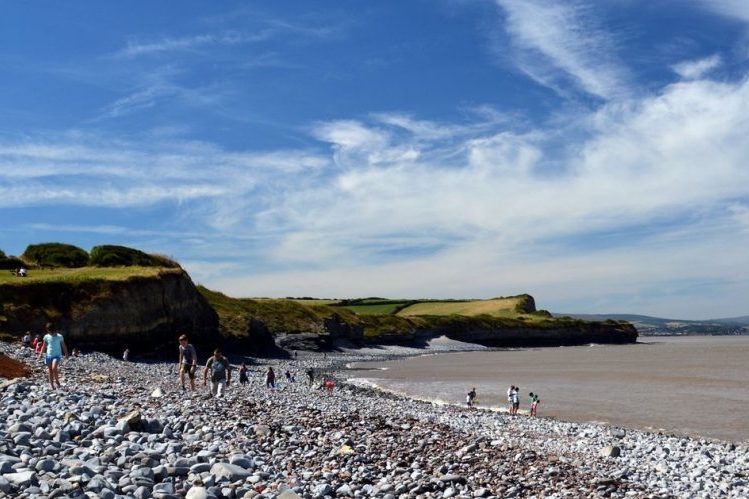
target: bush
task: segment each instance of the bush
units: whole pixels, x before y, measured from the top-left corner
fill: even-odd
[[[543,317],[549,318],[553,318],[553,314],[547,310],[543,309],[532,312],[533,315]]]
[[[5,270],[10,270],[17,269],[21,267],[27,267],[27,265],[20,259],[14,256],[6,257],[3,253],[0,257],[0,269]]]
[[[103,245],[94,247],[91,251],[90,264],[99,267],[135,266],[154,267],[179,267],[176,263],[166,257],[155,255],[149,255],[139,250],[123,246],[111,245]]]
[[[40,243],[42,244],[29,245],[24,252],[22,256],[23,259],[40,267],[66,267],[70,268],[81,267],[88,265],[89,255],[85,250],[72,245],[60,243]]]
[[[176,261],[169,257],[164,255],[158,254],[148,254],[155,262],[154,266],[159,266],[169,268],[182,268]]]

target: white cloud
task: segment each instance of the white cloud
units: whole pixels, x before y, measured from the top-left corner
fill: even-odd
[[[678,75],[685,79],[696,79],[701,77],[710,71],[720,66],[722,62],[721,57],[717,54],[704,58],[696,60],[686,61],[673,65],[672,68]]]
[[[743,22],[749,22],[749,4],[743,0],[698,0],[699,3],[703,5],[704,8],[725,16],[731,18],[737,19]]]
[[[748,144],[749,82],[723,83],[700,80],[674,84],[647,98],[606,104],[583,121],[587,138],[574,147],[558,147],[560,134],[579,141],[580,127],[520,133],[497,129],[490,133],[465,136],[445,147],[448,125],[377,118],[375,122],[336,122],[321,126],[319,137],[336,141],[336,148],[368,151],[380,146],[395,152],[418,146],[421,156],[412,159],[380,151],[388,160],[374,163],[361,160],[362,156],[337,156],[341,168],[322,181],[282,197],[266,213],[274,226],[290,228],[267,256],[279,271],[250,278],[217,279],[212,283],[234,294],[356,296],[377,295],[419,297],[438,289],[440,296],[489,296],[525,291],[536,294],[542,306],[566,306],[589,296],[592,310],[657,313],[685,317],[740,313],[742,304],[733,299],[706,301],[704,309],[683,306],[677,297],[689,292],[689,283],[717,282],[717,286],[735,293],[747,288],[744,249],[747,240],[744,205],[729,200],[749,198]],[[602,298],[613,285],[623,292],[614,298]],[[654,293],[664,294],[656,302],[642,302]],[[549,176],[548,167],[559,165],[559,171]],[[672,296],[666,291],[672,286],[680,290]]]
[[[0,142],[0,207],[74,206],[147,209],[159,203],[172,205],[174,232],[184,229],[185,237],[204,231],[213,237],[191,237],[186,254],[166,250],[190,261],[210,285],[237,295],[403,296],[484,297],[528,291],[536,296],[541,307],[571,312],[572,301],[591,300],[585,311],[633,311],[685,317],[745,314],[736,296],[746,296],[749,268],[746,264],[749,142],[749,80],[719,82],[703,79],[682,81],[644,98],[613,101],[564,127],[558,120],[529,132],[506,121],[479,120],[462,124],[431,122],[394,113],[358,120],[338,120],[314,125],[310,132],[330,150],[227,151],[214,144],[149,136],[148,142],[131,142],[77,134]],[[707,299],[688,309],[679,300],[692,286],[712,286],[723,301]],[[218,256],[215,266],[229,265],[233,270],[229,279],[210,271],[205,254]],[[655,295],[651,304],[642,297]]]
[[[266,33],[261,33],[253,35],[248,35],[230,31],[218,34],[203,34],[180,37],[165,37],[152,41],[146,42],[134,40],[130,40],[125,48],[118,52],[116,56],[130,58],[145,55],[157,54],[167,52],[192,50],[202,46],[217,45],[222,45],[226,46],[262,40],[270,36]]]
[[[496,0],[506,13],[506,29],[517,52],[514,61],[530,77],[543,85],[558,89],[560,79],[568,78],[581,89],[590,94],[606,99],[621,97],[630,94],[628,84],[630,80],[628,72],[615,55],[614,37],[599,27],[599,23],[591,13],[591,9],[580,2],[555,2],[544,0]]]

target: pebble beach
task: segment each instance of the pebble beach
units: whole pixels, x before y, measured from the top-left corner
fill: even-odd
[[[62,390],[50,389],[45,368],[27,348],[14,344],[0,343],[2,354],[30,365],[30,376],[0,381],[0,497],[39,498],[74,497],[111,498],[271,498],[380,497],[384,498],[515,497],[666,497],[749,498],[749,447],[745,444],[657,434],[597,424],[572,423],[544,417],[513,416],[484,409],[430,404],[347,382],[345,366],[351,362],[414,354],[406,349],[345,351],[326,355],[304,352],[292,360],[247,358],[251,382],[239,386],[236,372],[224,398],[213,399],[203,385],[200,371],[197,391],[182,393],[174,363],[125,362],[100,353],[86,353],[64,361],[61,368]],[[268,365],[273,366],[279,381],[275,390],[265,387],[263,374]],[[318,388],[323,376],[332,376],[338,381],[332,392]],[[313,367],[317,379],[311,387],[303,372]],[[287,368],[297,374],[295,383],[282,379]]]

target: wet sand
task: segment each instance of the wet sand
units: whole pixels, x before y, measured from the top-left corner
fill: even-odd
[[[701,337],[646,337],[634,345],[603,345],[499,351],[477,351],[423,356],[394,361],[359,364],[352,367],[370,367],[377,370],[356,372],[355,376],[365,378],[381,387],[417,398],[460,404],[471,387],[475,386],[479,395],[477,405],[487,407],[506,407],[506,389],[511,383],[521,387],[521,408],[528,408],[528,392],[540,393],[539,414],[580,422],[598,421],[614,425],[735,441],[749,441],[749,420],[746,416],[749,400],[749,336]]]

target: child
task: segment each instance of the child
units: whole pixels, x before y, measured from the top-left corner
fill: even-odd
[[[41,348],[39,349],[38,358],[40,358],[43,350],[46,347],[45,363],[48,368],[48,374],[49,382],[54,390],[56,382],[57,388],[61,387],[59,379],[59,364],[62,360],[62,356],[68,357],[68,351],[62,335],[56,329],[52,323],[47,323],[46,326],[47,333],[41,341]]]
[[[533,394],[535,393],[531,392],[529,394],[531,404],[530,409],[530,416],[534,418],[537,414],[537,406],[540,401],[538,394]]]

